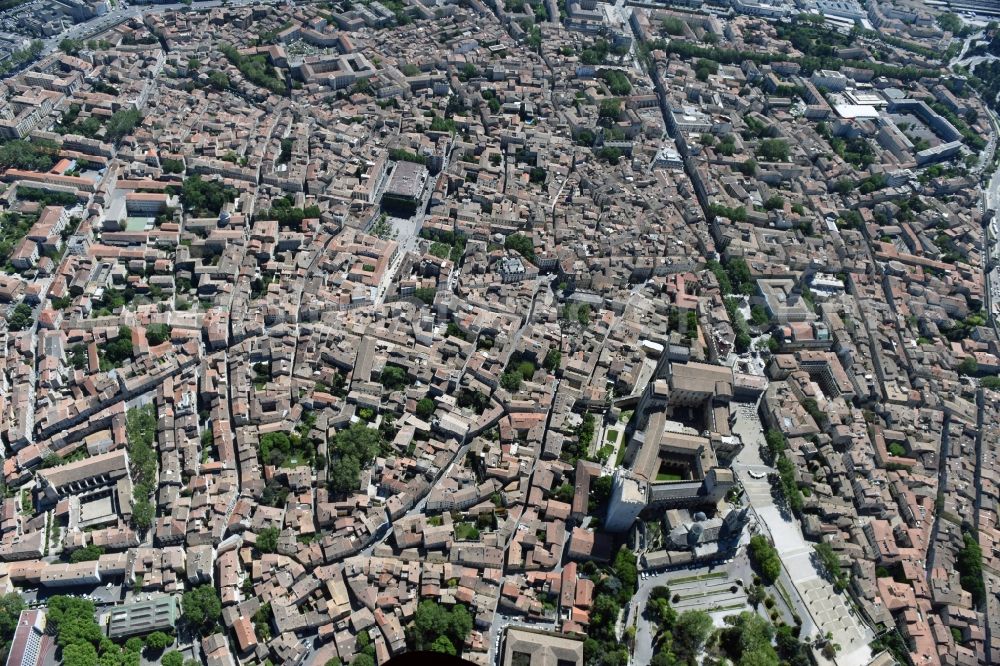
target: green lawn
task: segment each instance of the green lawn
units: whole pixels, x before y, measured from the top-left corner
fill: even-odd
[[[472,523],[457,523],[455,526],[455,531],[456,539],[461,540],[477,540],[479,537],[479,531]]]
[[[606,431],[605,439],[608,443],[613,444],[617,439],[619,435],[619,431],[614,429],[610,429]]]
[[[709,580],[719,578],[728,578],[728,572],[713,572],[704,574],[692,576],[683,577],[670,580],[669,583],[674,585],[688,582]]]
[[[681,481],[682,479],[681,475],[670,473],[658,473],[655,480],[659,482],[660,481]]]
[[[627,443],[623,441],[620,445],[618,451],[616,458],[616,466],[621,466],[623,460],[625,456],[627,449]]]

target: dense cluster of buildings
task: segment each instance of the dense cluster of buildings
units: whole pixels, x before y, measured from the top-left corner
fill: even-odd
[[[635,543],[637,530],[663,536],[639,548],[640,565],[651,569],[713,561],[741,549],[753,520],[734,461],[765,438],[735,429],[739,409],[755,412],[795,472],[781,483],[806,537],[834,549],[862,620],[898,655],[926,665],[1000,661],[995,392],[980,381],[1000,372],[1000,341],[991,318],[978,176],[992,158],[975,140],[994,133],[986,110],[966,82],[908,43],[950,43],[924,12],[880,3],[810,2],[834,24],[786,18],[791,7],[735,1],[727,18],[679,7],[612,7],[588,1],[516,6],[468,1],[355,5],[238,6],[148,13],[99,35],[99,43],[50,55],[0,84],[1,231],[0,438],[4,445],[0,585],[47,591],[122,585],[122,597],[101,610],[105,629],[114,640],[176,625],[183,591],[211,584],[222,602],[220,626],[185,649],[210,665],[347,662],[371,645],[378,664],[401,652],[421,600],[467,607],[474,623],[460,652],[474,663],[583,664],[598,568]],[[970,534],[983,550],[986,600],[963,588],[958,565]],[[38,649],[45,614],[30,610],[17,639]],[[869,21],[894,40],[837,33],[841,21]],[[537,629],[510,629],[501,647],[494,631],[511,616]],[[819,67],[811,48],[823,38],[835,43]]]

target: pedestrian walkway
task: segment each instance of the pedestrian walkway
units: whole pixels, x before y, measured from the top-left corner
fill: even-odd
[[[871,660],[870,642],[874,639],[873,631],[848,607],[846,594],[835,592],[832,584],[820,575],[814,555],[814,545],[804,538],[798,520],[782,507],[775,505],[770,482],[767,478],[755,479],[748,473],[752,469],[757,473],[766,467],[760,457],[760,448],[764,441],[763,429],[754,409],[736,409],[737,421],[733,429],[742,436],[745,447],[732,466],[747,493],[747,499],[758,519],[763,533],[769,536],[778,552],[784,567],[782,579],[787,579],[794,588],[792,601],[803,624],[803,637],[821,638],[829,633],[840,649],[834,661],[839,666],[863,666]],[[817,652],[817,657],[821,664],[827,661]]]

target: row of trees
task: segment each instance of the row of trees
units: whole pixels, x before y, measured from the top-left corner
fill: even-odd
[[[967,530],[962,535],[963,543],[957,558],[956,567],[960,574],[960,583],[963,589],[971,593],[974,604],[981,609],[986,600],[986,591],[984,583],[982,565],[982,554],[975,531]]]
[[[707,47],[681,40],[655,40],[645,44],[644,51],[661,50],[687,59],[702,58],[725,64],[739,64],[748,59],[759,65],[780,61],[794,62],[800,65],[802,75],[809,76],[816,70],[827,69],[839,71],[842,67],[852,67],[871,70],[877,75],[909,82],[924,78],[937,78],[941,75],[938,70],[923,69],[911,66],[900,67],[869,61],[844,60],[833,55],[828,55],[820,57],[809,55],[802,57],[791,57],[783,53],[768,53],[764,51],[744,51],[737,49],[713,46]]]
[[[795,479],[795,470],[794,465],[786,454],[787,442],[783,433],[775,429],[771,429],[765,434],[766,448],[762,453],[774,464],[778,471],[779,484],[782,494],[790,509],[797,515],[801,513],[804,501],[802,493]]]
[[[584,651],[585,663],[597,666],[624,666],[628,660],[627,647],[617,638],[615,629],[623,608],[635,594],[637,588],[638,574],[635,555],[623,546],[615,556],[610,569],[594,570],[590,572],[591,578],[595,580],[595,597],[591,610],[589,631],[584,643]]]
[[[773,585],[781,573],[781,562],[777,551],[767,538],[762,535],[755,535],[751,538],[748,548],[748,554],[752,565],[766,585]]]
[[[126,430],[128,438],[128,452],[133,484],[134,501],[132,520],[134,526],[140,530],[146,530],[152,527],[155,511],[150,499],[157,486],[157,453],[153,446],[156,430],[156,405],[150,404],[128,410],[126,417]]]

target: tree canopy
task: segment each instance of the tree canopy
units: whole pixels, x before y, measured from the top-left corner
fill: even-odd
[[[278,538],[280,534],[280,530],[276,527],[269,527],[261,530],[258,534],[256,544],[257,549],[263,553],[272,553],[276,552]]]
[[[461,649],[473,626],[472,617],[463,605],[458,604],[450,609],[432,600],[424,600],[419,604],[412,623],[407,632],[407,638],[413,650],[429,650],[454,655]]]
[[[369,465],[378,452],[381,439],[378,431],[368,427],[363,423],[354,423],[346,429],[339,431],[334,438],[332,447],[333,461],[330,468],[330,483],[333,490],[343,493],[351,492],[357,489],[362,467]]]
[[[419,417],[425,420],[434,414],[435,408],[434,400],[428,397],[423,397],[417,403],[416,408],[416,412]]]
[[[221,615],[222,610],[221,601],[217,592],[212,584],[204,584],[184,593],[182,600],[182,617],[190,624],[204,634],[210,633],[217,623]]]
[[[748,553],[755,570],[760,574],[766,584],[770,585],[774,583],[781,574],[781,562],[777,551],[763,535],[756,535],[751,538],[748,549]]]
[[[180,652],[174,650],[164,654],[160,660],[161,666],[183,666],[184,661],[183,656]]]
[[[182,183],[180,196],[185,209],[195,215],[204,216],[217,215],[227,203],[234,201],[237,195],[236,190],[218,180],[207,181],[202,179],[200,175],[195,175],[187,178]]]
[[[146,636],[146,646],[154,651],[159,651],[164,649],[173,643],[173,637],[161,631],[155,631]]]
[[[720,646],[725,654],[738,666],[778,666],[779,660],[776,652],[771,644],[774,633],[770,624],[758,614],[746,611],[736,615],[724,619],[728,626],[720,632]]]
[[[27,607],[20,595],[14,592],[0,596],[0,644],[7,646],[12,639],[17,627],[18,619],[21,612]]]
[[[982,565],[982,553],[976,537],[975,533],[966,530],[963,534],[963,546],[959,551],[956,566],[960,574],[960,583],[963,589],[971,593],[975,605],[981,608],[986,599],[986,592],[983,578]]]

